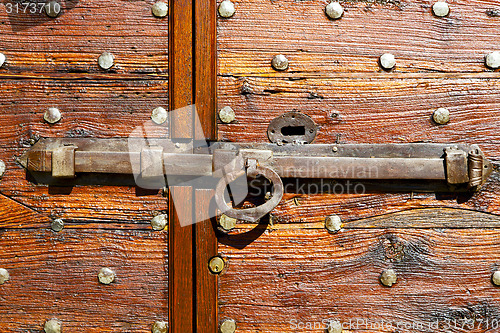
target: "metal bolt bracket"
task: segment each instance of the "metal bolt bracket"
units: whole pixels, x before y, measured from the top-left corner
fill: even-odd
[[[45,4],[44,8],[46,15],[52,18],[56,18],[61,12],[61,6],[59,2],[54,0]]]
[[[167,333],[168,331],[168,326],[166,322],[162,321],[156,321],[152,326],[151,332],[154,333]]]
[[[340,217],[336,215],[329,215],[325,220],[325,228],[330,232],[335,233],[341,230],[343,226],[342,222]]]
[[[492,69],[496,69],[500,68],[500,53],[499,51],[495,51],[490,53],[485,56],[485,63],[488,68]]]
[[[106,268],[101,268],[101,269],[98,274],[98,278],[100,283],[107,285],[111,284],[115,279],[116,275],[114,271],[109,268],[105,267]]]
[[[44,115],[44,119],[47,123],[52,124],[54,124],[60,121],[62,117],[61,113],[59,109],[55,107],[49,107],[45,113]]]
[[[152,7],[152,13],[155,17],[162,18],[167,16],[168,14],[168,4],[163,1],[157,1]]]
[[[51,228],[53,231],[58,232],[62,231],[64,227],[64,221],[61,219],[54,219],[51,223]]]
[[[280,54],[274,56],[271,62],[272,67],[276,70],[278,71],[282,71],[287,70],[289,66],[289,62],[285,55]]]
[[[235,13],[235,8],[233,3],[229,0],[224,0],[219,4],[218,11],[220,16],[224,18],[228,18],[232,17]]]
[[[165,214],[161,214],[152,218],[151,223],[150,221],[153,230],[158,231],[164,230],[168,223],[168,216]]]
[[[6,60],[6,56],[2,53],[0,53],[0,67],[4,65],[2,64],[4,64]]]
[[[394,55],[389,53],[386,53],[381,56],[380,55],[379,62],[381,67],[386,70],[390,70],[394,68],[396,64],[396,60]]]
[[[396,272],[392,269],[388,269],[383,271],[380,277],[380,281],[384,286],[391,287],[397,282],[397,277]]]
[[[219,256],[215,256],[210,259],[208,266],[209,269],[212,274],[219,274],[224,270],[225,266],[225,261]]]
[[[168,117],[168,113],[165,108],[161,107],[157,107],[152,111],[151,118],[154,123],[159,125],[164,123],[167,121]]]
[[[219,119],[224,123],[230,123],[234,121],[235,119],[235,114],[234,110],[230,107],[228,106],[224,106],[219,112]]]
[[[435,111],[434,112],[432,117],[435,123],[440,125],[444,125],[448,123],[450,119],[450,113],[448,109],[444,108],[439,108]]]
[[[9,272],[5,269],[4,268],[0,268],[0,285],[1,285],[8,281],[10,278]]]
[[[44,332],[47,333],[61,333],[62,331],[62,326],[60,321],[56,319],[51,319],[47,321],[46,321],[44,325]]]
[[[432,7],[433,13],[438,17],[444,17],[450,14],[450,9],[447,3],[443,1],[437,1]]]
[[[500,271],[495,271],[492,275],[492,283],[496,286],[500,286]]]
[[[223,214],[219,217],[218,221],[218,225],[225,231],[229,231],[235,228],[236,227],[237,219],[235,218],[230,217],[224,214]]]
[[[236,323],[234,320],[230,319],[227,319],[222,321],[219,327],[219,332],[222,333],[234,333],[236,330]]]
[[[332,2],[325,7],[325,12],[329,18],[330,17],[332,19],[337,19],[341,18],[344,12],[344,10],[342,6],[341,6],[339,2],[332,1]]]
[[[108,52],[104,52],[99,56],[98,61],[98,63],[99,67],[105,70],[107,70],[111,68],[114,64],[114,55]]]

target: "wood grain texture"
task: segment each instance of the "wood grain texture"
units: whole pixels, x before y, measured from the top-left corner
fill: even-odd
[[[0,287],[0,331],[5,332],[42,332],[45,320],[56,318],[61,320],[64,332],[151,332],[151,327],[155,320],[167,320],[166,315],[168,311],[168,295],[167,282],[168,278],[167,233],[129,230],[64,230],[59,233],[48,230],[33,229],[27,230],[4,230],[0,231],[0,266],[8,270],[11,279]],[[98,283],[97,274],[102,267],[108,267],[116,272],[116,280],[108,286]]]
[[[491,275],[500,265],[499,231],[495,229],[444,229],[434,230],[389,228],[370,230],[347,230],[331,235],[323,229],[290,229],[265,232],[255,240],[250,234],[221,238],[220,252],[228,258],[228,270],[220,279],[219,304],[220,318],[233,318],[237,323],[239,332],[325,332],[322,320],[339,320],[346,325],[359,319],[369,326],[344,326],[348,332],[494,332],[491,321],[500,319],[498,304],[498,288],[491,283]],[[391,288],[383,287],[378,280],[382,270],[393,268],[398,273],[398,282]],[[458,325],[464,325],[464,319],[472,319],[474,329],[463,330],[463,326],[453,327],[455,319]],[[386,322],[384,327],[372,326]]]
[[[59,73],[65,75],[69,73],[101,73],[115,78],[124,73],[143,75],[148,74],[155,75],[168,73],[168,19],[156,18],[151,13],[152,0],[138,2],[134,1],[61,1],[62,13],[58,18],[52,19],[46,16],[44,12],[34,14],[20,12],[15,9],[10,13],[9,5],[17,2],[8,0],[3,3],[0,13],[0,32],[2,36],[0,48],[7,58],[5,65],[0,70],[1,74],[15,74],[28,77],[48,73]],[[97,63],[97,59],[104,50],[115,55],[115,65],[108,71],[100,69]]]

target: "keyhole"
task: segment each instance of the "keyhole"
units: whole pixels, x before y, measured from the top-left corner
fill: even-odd
[[[305,126],[289,126],[285,127],[282,127],[281,130],[282,135],[287,136],[304,136],[306,131]]]

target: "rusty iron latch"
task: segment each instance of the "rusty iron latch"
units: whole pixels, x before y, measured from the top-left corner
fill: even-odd
[[[119,174],[133,174],[143,179],[153,179],[169,175],[199,177],[210,176],[217,180],[215,199],[220,210],[228,216],[247,221],[254,222],[274,209],[282,199],[284,190],[282,178],[316,178],[366,180],[418,180],[441,181],[453,191],[477,191],[494,169],[477,145],[420,143],[402,144],[303,144],[214,142],[197,147],[191,142],[177,142],[167,139],[136,140],[130,139],[104,139],[46,138],[40,140],[18,160],[32,175],[43,174],[52,179],[63,179],[74,178],[86,173]],[[251,177],[263,176],[273,184],[272,195],[268,201],[257,207],[242,209],[233,208],[226,200],[224,193],[228,184],[244,175]]]

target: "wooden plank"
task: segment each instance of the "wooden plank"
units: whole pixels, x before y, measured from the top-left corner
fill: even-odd
[[[166,249],[167,232],[160,232],[125,230],[64,230],[59,233],[48,230],[33,229],[27,230],[3,230],[0,234],[0,267],[7,269],[11,279],[0,287],[0,330],[4,332],[41,332],[45,321],[55,317],[62,322],[63,331],[76,332],[150,332],[152,324],[157,320],[167,321],[168,303],[167,299],[168,291],[167,285],[168,275],[167,265],[168,257]],[[98,283],[97,274],[102,267],[108,267],[116,272],[116,280],[108,286]]]
[[[2,36],[0,48],[8,59],[1,70],[2,74],[15,74],[25,77],[40,76],[41,73],[60,73],[66,75],[70,73],[103,73],[116,78],[125,73],[163,75],[168,74],[168,19],[155,18],[151,12],[152,1],[118,3],[108,0],[101,1],[85,1],[61,2],[62,12],[58,18],[52,19],[46,16],[44,12],[32,14],[23,12],[24,6],[15,7],[16,1],[8,1],[0,13],[0,32]],[[103,51],[111,52],[115,57],[115,65],[108,72],[98,68],[97,59]]]
[[[283,53],[290,59],[289,73],[300,73],[304,75],[321,73],[335,73],[374,72],[381,71],[376,61],[382,54],[388,52],[395,54],[397,61],[396,72],[488,72],[484,65],[484,55],[498,47],[500,39],[497,33],[499,18],[490,16],[486,13],[498,7],[495,3],[487,0],[459,0],[449,4],[451,11],[447,18],[434,17],[431,10],[432,2],[418,0],[402,1],[349,1],[341,2],[346,11],[340,20],[330,20],[325,13],[326,1],[300,1],[288,0],[273,2],[255,0],[245,1],[235,0],[236,14],[231,18],[218,20],[218,35],[220,74],[251,74],[290,75],[276,72],[269,66],[273,55]]]
[[[498,289],[491,282],[491,275],[500,265],[500,246],[497,240],[500,235],[499,229],[452,229],[426,230],[404,229],[348,230],[332,235],[323,230],[290,229],[264,233],[256,239],[251,233],[221,238],[220,252],[228,258],[228,271],[220,277],[219,302],[220,318],[231,318],[237,321],[238,332],[290,332],[294,331],[325,332],[325,326],[311,326],[324,320],[339,320],[344,324],[360,319],[372,326],[384,322],[389,326],[346,327],[346,332],[464,332],[461,327],[446,326],[456,320],[458,325],[464,325],[464,319],[473,319],[474,328],[467,332],[483,332],[497,330],[487,324],[500,319],[497,301]],[[391,288],[383,287],[378,280],[381,273],[386,268],[393,268],[398,273],[398,282]],[[298,328],[298,322],[309,326]],[[424,328],[417,327],[420,322]]]
[[[214,216],[213,198],[214,194],[212,190],[205,190],[199,189],[195,191],[196,210],[196,221],[198,221],[195,226],[196,274],[196,332],[216,332],[218,323],[217,312],[217,295],[218,285],[217,276],[210,273],[208,267],[208,263],[213,256],[217,255],[218,247],[213,220],[207,217]]]

